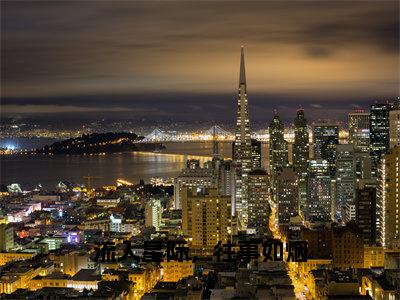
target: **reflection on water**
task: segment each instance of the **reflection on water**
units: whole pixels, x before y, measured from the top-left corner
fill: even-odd
[[[138,182],[141,178],[147,181],[152,177],[163,177],[167,178],[177,176],[184,167],[187,159],[199,159],[201,163],[211,159],[212,149],[212,142],[198,142],[196,143],[167,143],[165,153],[136,152],[93,156],[70,156],[66,155],[54,156],[39,155],[33,156],[6,156],[0,157],[0,182],[4,184],[8,184],[16,182],[22,184],[24,188],[30,188],[39,183],[46,187],[51,188],[55,186],[61,180],[77,183],[84,183],[83,176],[91,175],[101,177],[93,180],[93,185],[97,186],[115,184],[116,179],[121,178],[134,182]],[[220,143],[220,151],[222,156],[230,158],[232,152],[230,143]],[[264,145],[262,151],[262,157],[267,158],[267,145]],[[264,159],[263,164],[266,167],[266,159]]]
[[[83,176],[90,174],[100,178],[93,180],[95,186],[114,184],[117,178],[122,178],[130,181],[137,182],[141,179],[147,181],[152,177],[176,177],[185,165],[187,159],[198,159],[203,163],[210,159],[212,143],[169,143],[172,145],[167,145],[167,151],[174,154],[164,153],[134,152],[128,153],[87,156],[70,156],[66,155],[54,156],[39,155],[33,156],[4,156],[0,157],[0,183],[7,184],[17,182],[21,184],[26,188],[30,188],[39,183],[46,187],[51,188],[55,186],[59,181],[63,180],[76,183],[84,183]],[[227,147],[221,146],[221,151],[228,151],[223,149]]]

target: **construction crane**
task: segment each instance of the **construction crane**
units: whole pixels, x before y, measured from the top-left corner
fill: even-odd
[[[92,198],[94,193],[94,189],[91,188],[91,180],[94,179],[98,179],[103,177],[93,176],[92,176],[88,174],[87,176],[83,176],[83,178],[87,180],[86,191],[88,192],[86,193],[88,198],[90,199]]]

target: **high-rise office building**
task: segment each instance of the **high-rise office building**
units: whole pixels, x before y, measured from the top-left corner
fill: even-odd
[[[309,138],[307,126],[307,120],[304,115],[304,110],[302,109],[297,110],[297,115],[294,121],[294,133],[293,156],[293,164],[296,171],[298,175],[300,175],[307,172],[309,156]]]
[[[309,165],[309,171],[307,183],[307,197],[306,218],[310,221],[332,221],[332,188],[329,164],[327,160],[320,160],[310,160]]]
[[[13,227],[6,224],[0,224],[0,252],[9,251],[14,247],[14,232]]]
[[[288,165],[288,144],[284,138],[284,124],[280,119],[278,113],[275,112],[272,120],[269,125],[269,153],[270,169],[273,176],[276,172],[276,171],[283,167]]]
[[[270,213],[270,207],[269,203],[270,199],[269,188],[269,177],[266,171],[262,169],[254,169],[249,174],[249,197],[248,210],[249,216],[248,225],[247,229],[263,234],[263,233],[267,232]]]
[[[290,218],[299,215],[299,209],[298,176],[295,171],[292,167],[283,167],[277,175],[277,205],[278,225],[288,225],[290,222]]]
[[[252,158],[252,169],[258,169],[262,168],[262,158],[261,153],[262,149],[262,145],[260,141],[253,139],[251,140]]]
[[[226,242],[232,233],[231,222],[231,197],[219,195],[217,188],[209,188],[183,187],[182,192],[182,228],[185,234],[189,235],[192,239],[191,244],[194,247],[198,247],[212,249],[219,241]]]
[[[269,125],[269,163],[271,178],[271,189],[275,200],[277,196],[276,184],[277,176],[280,170],[284,167],[288,165],[288,144],[284,137],[284,125],[282,121],[281,121],[277,112],[274,112],[274,116]]]
[[[371,158],[369,155],[369,153],[361,152],[356,151],[354,154],[355,162],[355,175],[357,180],[364,179],[370,179],[372,175],[371,172]]]
[[[392,105],[388,104],[375,104],[371,105],[370,110],[370,155],[372,159],[372,174],[376,177],[378,174],[378,167],[381,156],[386,153],[389,148],[390,143],[389,134],[389,113]]]
[[[400,146],[400,108],[397,108],[389,112],[389,132],[390,144],[390,148],[392,148],[396,146]]]
[[[378,204],[378,236],[381,240],[383,246],[387,248],[400,248],[400,200],[400,147],[396,146],[383,156],[380,166],[380,182]]]
[[[330,174],[333,176],[335,172],[336,147],[336,145],[339,144],[339,129],[337,125],[322,122],[314,125],[313,132],[314,157],[314,159],[321,159],[329,161]]]
[[[354,145],[350,144],[345,144],[341,145],[336,145],[336,189],[335,214],[335,218],[339,220],[343,219],[344,213],[345,208],[347,204],[354,205],[355,181],[355,164],[354,149]]]
[[[151,199],[146,203],[145,208],[145,226],[148,227],[154,227],[157,231],[160,229],[162,217],[162,207],[161,203],[159,199]]]
[[[186,168],[182,170],[178,177],[174,181],[174,203],[175,209],[181,209],[181,191],[184,186],[191,186],[204,188],[207,187],[218,187],[218,175],[216,171],[212,166],[208,165],[201,167],[199,160],[187,160]]]
[[[369,126],[370,120],[370,114],[366,112],[362,111],[357,111],[348,114],[349,139],[350,144],[354,145],[355,150],[363,152],[369,152],[369,144],[370,124]]]
[[[249,119],[248,101],[245,70],[244,50],[242,46],[241,53],[241,57],[238,96],[237,120],[236,127],[234,150],[234,156],[233,158],[236,166],[235,193],[235,209],[237,213],[240,227],[244,229],[247,227],[248,217],[247,208],[248,210],[248,174],[251,170],[252,166],[252,158],[251,139]]]
[[[224,160],[220,159],[215,161],[216,162],[216,166],[215,167],[218,173],[218,186],[220,195],[227,196],[233,196],[234,194],[235,176],[235,171],[233,166],[233,162],[230,160]]]
[[[302,109],[297,110],[297,115],[294,121],[294,133],[293,156],[293,164],[298,177],[299,204],[300,210],[304,209],[306,205],[307,193],[307,173],[309,158],[309,137],[307,125],[307,120],[304,115],[304,110]]]
[[[363,237],[365,245],[369,245],[371,246],[376,244],[377,233],[376,230],[377,212],[376,201],[377,197],[376,192],[376,182],[373,180],[360,180],[356,189],[355,196],[355,221],[358,227],[362,232]]]
[[[253,170],[262,168],[262,143],[259,141],[255,139],[251,139],[251,157],[252,161],[251,168]],[[232,157],[235,157],[235,142],[233,142],[232,145]]]

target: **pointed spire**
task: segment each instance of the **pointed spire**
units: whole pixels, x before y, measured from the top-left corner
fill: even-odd
[[[239,84],[246,84],[245,68],[244,51],[244,46],[242,46],[241,49],[241,58],[240,71],[240,75]]]

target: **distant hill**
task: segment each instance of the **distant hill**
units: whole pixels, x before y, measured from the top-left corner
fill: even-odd
[[[107,133],[97,133],[82,135],[81,137],[68,139],[45,146],[41,149],[36,150],[37,153],[54,154],[88,154],[111,153],[137,151],[153,151],[165,148],[162,144],[134,144],[144,138],[133,133],[123,132],[109,132]]]

